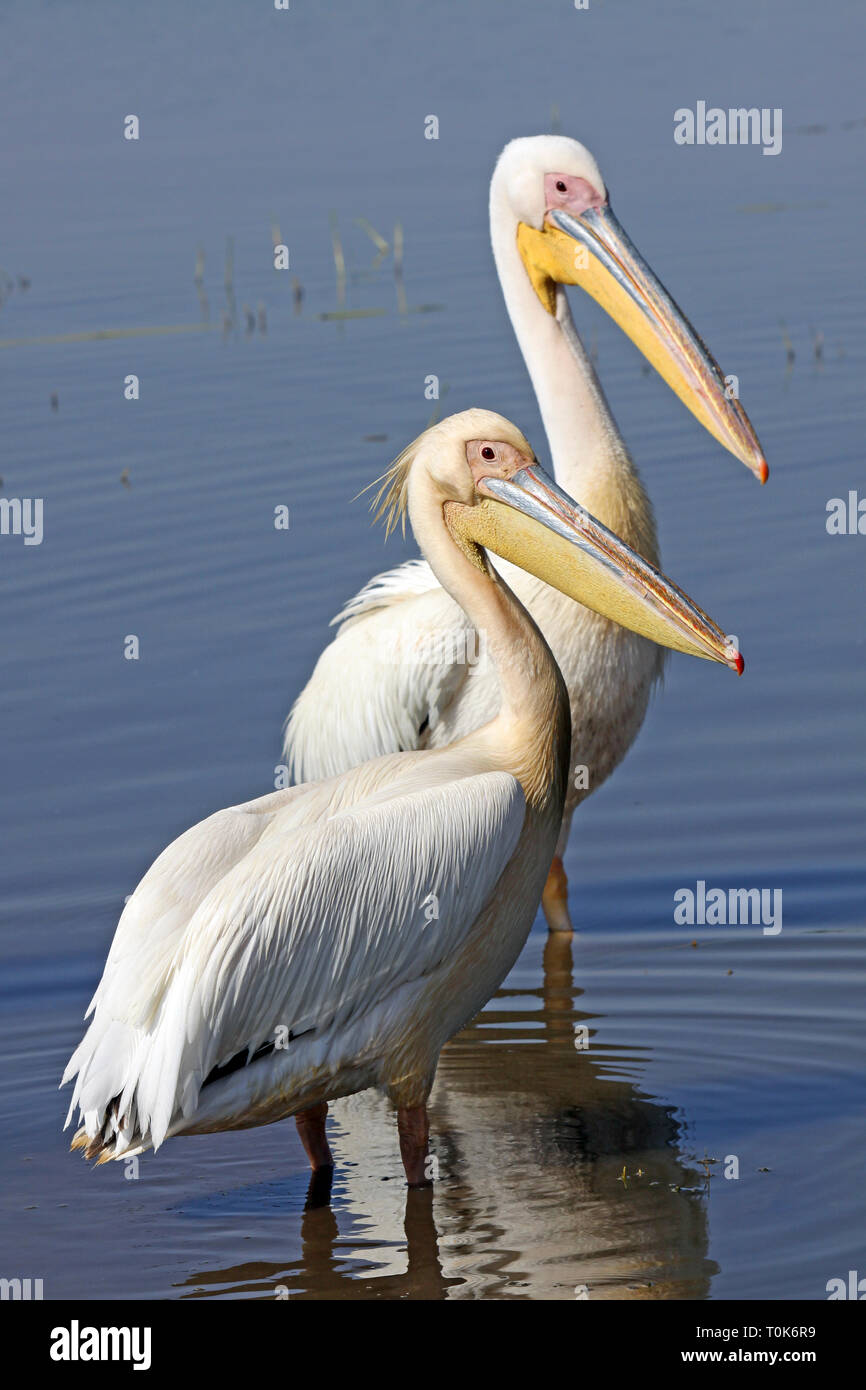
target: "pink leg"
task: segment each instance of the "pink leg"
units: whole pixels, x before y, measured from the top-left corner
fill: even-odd
[[[397,1115],[401,1155],[407,1180],[410,1187],[425,1187],[432,1186],[432,1182],[425,1171],[428,1154],[429,1126],[426,1105],[407,1108],[398,1108]]]
[[[573,932],[568,907],[568,882],[561,857],[557,855],[552,862],[542,895],[542,906],[549,930],[553,932]]]
[[[324,1168],[333,1167],[333,1157],[327,1142],[325,1125],[328,1111],[328,1104],[324,1102],[316,1106],[296,1114],[295,1119],[298,1133],[314,1173]]]

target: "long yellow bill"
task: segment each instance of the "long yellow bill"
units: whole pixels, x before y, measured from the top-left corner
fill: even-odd
[[[566,494],[535,461],[527,460],[527,465],[508,477],[484,477],[475,482],[482,500],[473,506],[446,503],[447,524],[458,541],[478,545],[513,563],[597,613],[665,647],[726,664],[741,675],[744,662],[735,644],[686,594]]]
[[[518,245],[526,270],[542,304],[552,314],[556,313],[555,283],[578,285],[591,295],[627,334],[693,414],[716,439],[747,466],[763,484],[768,477],[768,467],[755,432],[743,408],[705,344],[635,248],[607,203],[576,216],[564,210],[551,210],[541,231],[521,222],[518,227]]]

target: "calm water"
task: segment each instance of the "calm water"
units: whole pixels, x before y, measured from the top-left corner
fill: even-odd
[[[864,1239],[864,705],[863,538],[826,535],[825,503],[863,484],[863,22],[856,0],[666,4],[522,4],[294,4],[288,13],[238,1],[201,6],[7,3],[1,14],[0,265],[17,282],[0,309],[4,496],[44,497],[43,545],[0,537],[2,808],[2,1274],[44,1278],[46,1297],[269,1297],[277,1285],[301,1297],[570,1298],[585,1284],[591,1298],[824,1298],[827,1279],[866,1267]],[[351,499],[430,418],[424,377],[440,376],[443,412],[482,404],[518,419],[543,456],[543,433],[496,284],[486,233],[486,183],[501,144],[558,122],[597,153],[621,221],[739,385],[772,465],[766,489],[710,440],[596,307],[575,296],[574,309],[657,507],[666,569],[742,642],[747,676],[676,658],[628,763],[578,814],[567,863],[579,938],[549,945],[540,921],[502,992],[443,1055],[431,1111],[440,1180],[433,1197],[404,1189],[393,1120],[375,1095],[334,1107],[338,1169],[330,1207],[307,1202],[307,1175],[293,1126],[170,1143],[129,1182],[119,1166],[93,1171],[67,1152],[58,1084],[125,896],[166,841],[211,810],[271,789],[283,720],[342,601],[376,569],[401,558]],[[697,102],[784,108],[784,151],[675,146],[672,111]],[[784,931],[674,925],[673,892],[696,882],[783,890]],[[204,310],[192,274],[202,246],[209,329],[63,342],[64,335],[201,324]],[[334,211],[347,260],[346,308],[382,311],[349,321],[319,318],[338,308],[329,218]],[[400,314],[391,255],[380,262],[362,217],[389,241],[402,223],[407,313]],[[236,326],[224,331],[226,238],[232,238]],[[291,248],[290,274],[272,270],[272,223]],[[244,306],[263,302],[268,330],[247,333]],[[121,138],[126,114],[141,117],[140,141]],[[126,374],[140,376],[141,400],[123,400]],[[291,508],[290,531],[273,530],[277,505]],[[139,636],[140,661],[123,660],[126,635]],[[574,1024],[588,1027],[589,1050],[574,1049]],[[440,140],[423,139],[429,113],[439,116]]]

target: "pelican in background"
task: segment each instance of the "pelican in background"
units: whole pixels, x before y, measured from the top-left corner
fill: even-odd
[[[738,400],[729,398],[721,371],[696,333],[632,245],[611,210],[606,185],[592,155],[577,141],[560,135],[517,139],[503,149],[490,187],[490,230],[494,257],[509,316],[534,387],[558,484],[654,566],[660,561],[653,511],[573,322],[563,285],[579,285],[602,305],[712,435],[765,482],[768,471],[758,440]],[[500,698],[497,676],[461,611],[424,561],[412,560],[373,578],[332,621],[340,626],[287,719],[283,754],[296,782],[326,777],[388,751],[446,746],[494,717]],[[571,931],[563,859],[575,807],[610,775],[630,748],[644,720],[652,688],[663,672],[663,651],[537,580],[506,565],[505,578],[541,629],[566,680],[572,715],[571,768],[562,825],[542,899],[549,928]]]
[[[158,1148],[166,1137],[252,1127],[294,1115],[314,1172],[332,1164],[324,1126],[328,1101],[376,1085],[397,1107],[401,1152],[409,1184],[428,1182],[426,1104],[441,1048],[485,1003],[512,967],[530,930],[561,824],[570,746],[569,700],[560,674],[539,629],[488,561],[485,547],[657,642],[741,669],[741,660],[720,629],[654,569],[568,498],[541,469],[521,431],[497,414],[471,409],[428,430],[391,466],[380,495],[391,525],[407,509],[417,541],[439,581],[485,638],[503,690],[497,716],[449,748],[386,755],[325,781],[286,789],[217,813],[180,836],[155,861],[124,908],[91,1009],[92,1020],[63,1077],[75,1083],[67,1125],[77,1105],[82,1123],[72,1144],[102,1162]]]

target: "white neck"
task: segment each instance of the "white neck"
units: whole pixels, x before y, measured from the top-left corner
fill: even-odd
[[[577,333],[562,285],[556,287],[557,317],[550,315],[537,297],[520,256],[517,241],[517,219],[511,209],[504,186],[495,179],[491,187],[490,218],[492,248],[509,316],[531,379],[546,432],[555,476],[560,485],[592,510],[591,501],[599,480],[610,474],[611,464],[621,459],[628,469],[628,456],[592,364]]]
[[[567,692],[561,675],[548,646],[532,618],[503,579],[490,566],[483,551],[484,570],[479,569],[456,541],[445,522],[443,496],[425,468],[417,460],[409,481],[409,515],[415,539],[440,584],[462,608],[475,630],[483,636],[487,654],[495,669],[501,693],[500,711],[494,721],[468,737],[496,749],[498,762],[519,778],[529,801],[546,803],[560,794],[570,745],[570,718]]]

